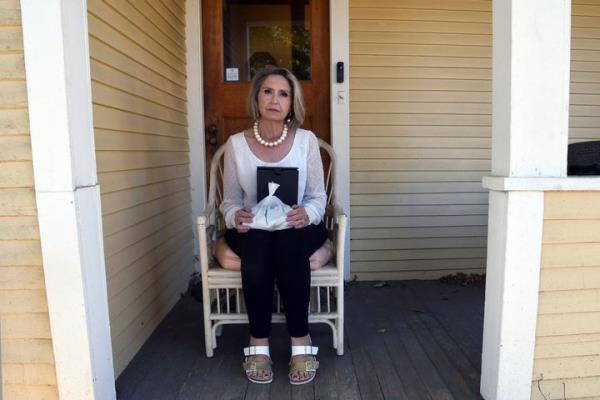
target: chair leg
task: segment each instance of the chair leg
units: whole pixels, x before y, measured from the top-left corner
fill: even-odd
[[[212,335],[212,323],[209,317],[210,311],[210,302],[204,301],[204,325],[205,345],[205,349],[207,358],[213,357],[214,353],[213,349],[214,347]]]

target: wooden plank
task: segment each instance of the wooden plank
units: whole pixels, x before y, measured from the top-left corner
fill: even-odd
[[[5,385],[45,385],[56,386],[56,374],[54,364],[16,364],[2,363],[2,372]]]
[[[20,2],[17,0],[6,0],[1,2],[0,3],[0,24],[5,26],[14,25],[20,25],[21,21]]]
[[[106,215],[138,205],[171,194],[185,190],[189,190],[189,181],[185,178],[178,178],[169,180],[131,188],[127,190],[121,190],[117,192],[107,193],[102,195],[102,210],[104,215]]]
[[[542,249],[542,264],[543,268],[547,268],[586,267],[595,267],[600,266],[600,249],[597,243],[558,244],[548,244],[544,243]]]
[[[185,49],[185,35],[166,21],[161,14],[158,12],[146,2],[133,1],[129,1],[132,7],[138,10],[138,12],[144,16],[162,32],[169,37],[183,49]],[[119,0],[109,0],[112,4],[116,5],[120,4]]]
[[[181,191],[137,206],[104,216],[103,221],[103,232],[105,237],[116,233],[147,219],[162,213],[168,210],[191,202],[190,192],[186,191]]]
[[[443,170],[454,171],[483,171],[488,170],[491,164],[490,160],[432,159],[425,159],[421,160],[417,159],[380,159],[376,160],[362,159],[351,159],[351,167],[353,171],[408,171],[412,170],[429,171],[439,171]]]
[[[560,243],[598,243],[600,235],[600,220],[544,220],[543,239],[543,244]]]
[[[405,9],[417,9],[424,10],[428,9],[439,10],[450,10],[473,11],[491,11],[491,2],[486,0],[456,0],[449,2],[442,0],[429,0],[426,2],[415,0],[403,0],[401,3],[396,0],[350,0],[350,7],[394,8]]]
[[[14,109],[6,109],[0,110],[0,136],[9,135],[20,135],[29,134],[29,114],[26,108],[16,108]]]
[[[181,282],[185,280],[187,282],[192,271],[192,261],[193,247],[191,241],[187,241],[166,258],[153,265],[149,265],[146,273],[131,284],[128,288],[109,299],[109,307],[111,319],[111,336],[117,350],[122,350],[127,341],[122,335],[127,336],[126,332],[130,329],[140,328],[154,313],[158,313],[167,298],[172,296],[182,289]],[[146,311],[155,307],[155,311]]]
[[[384,8],[362,7],[350,7],[350,19],[365,19],[384,20],[407,21],[428,21],[482,23],[491,23],[491,12],[471,11],[437,10],[406,9]]]
[[[593,377],[587,377],[568,379],[563,378],[554,380],[546,379],[540,382],[540,387],[542,388],[544,395],[541,394],[537,386],[537,381],[532,386],[532,391],[531,400],[545,400],[550,399],[545,394],[550,394],[552,399],[557,399],[564,398],[562,394],[566,394],[571,399],[594,399],[600,391],[600,376],[595,376]]]
[[[426,205],[447,204],[486,204],[488,200],[488,193],[447,193],[437,194],[434,193],[430,194],[382,194],[375,196],[365,194],[361,195],[350,195],[351,205],[415,205],[422,204]]]
[[[104,240],[105,256],[109,257],[123,250],[147,236],[159,230],[171,222],[180,220],[188,216],[190,220],[189,226],[191,223],[191,204],[183,204],[134,225],[109,236],[105,236]]]
[[[25,339],[29,338],[34,339],[51,339],[50,327],[48,313],[27,313],[5,314],[0,315],[0,333],[2,338],[7,339]],[[0,270],[4,273],[4,267]]]
[[[351,275],[359,281],[379,281],[383,280],[388,281],[395,280],[438,279],[443,276],[450,274],[460,273],[469,274],[473,273],[477,274],[481,274],[485,273],[485,269],[481,268],[473,269],[463,269],[465,268],[446,270],[433,270],[429,271],[425,270],[403,271],[385,271],[353,272],[351,263]]]
[[[600,354],[600,340],[595,342],[564,343],[560,344],[553,343],[551,344],[542,344],[536,343],[535,354],[535,359],[556,358],[591,356]]]
[[[93,100],[95,104],[101,105],[118,109],[122,111],[133,113],[149,117],[158,119],[165,122],[169,122],[181,125],[187,125],[187,118],[185,114],[174,110],[168,109],[163,106],[132,95],[122,90],[118,90],[97,82],[93,82],[92,85]]]
[[[159,264],[170,262],[170,258],[174,257],[175,252],[181,247],[182,243],[189,243],[192,239],[191,233],[183,231],[178,233],[174,236],[168,237],[165,241],[154,248],[148,253],[117,273],[111,276],[107,282],[108,290],[108,297],[110,301],[119,294],[126,290],[138,279],[144,276],[150,270]]]
[[[351,90],[398,90],[421,91],[453,91],[476,92],[490,92],[491,88],[491,80],[483,80],[437,79],[426,79],[374,78],[355,78],[350,83]],[[582,88],[581,93],[593,93],[592,89],[583,90]],[[429,125],[426,121],[421,125]]]
[[[472,269],[485,269],[486,258],[462,258],[464,259],[427,260],[429,259],[415,260],[373,261],[353,261],[351,267],[352,272],[380,272],[403,271],[432,271]],[[450,275],[450,272],[445,273]]]
[[[22,266],[18,267],[0,267],[0,290],[45,290],[44,274],[41,266],[33,266],[27,267]]]
[[[410,182],[372,183],[355,183],[351,185],[351,194],[366,194],[375,197],[381,194],[424,193],[471,193],[484,192],[487,190],[481,187],[481,183],[476,182]]]
[[[465,248],[443,249],[421,249],[399,250],[394,250],[356,251],[351,251],[350,257],[351,261],[383,261],[406,260],[431,259],[473,258],[485,258],[486,254],[486,248]]]
[[[544,197],[544,220],[556,219],[560,220],[585,219],[600,219],[600,212],[596,206],[600,200],[600,194],[596,192],[547,192]]]
[[[538,315],[538,321],[536,331],[536,336],[556,336],[567,335],[594,334],[600,332],[600,313],[574,313]]]
[[[397,55],[420,56],[455,57],[461,57],[468,58],[472,57],[479,58],[491,58],[491,47],[485,46],[444,45],[422,44],[372,43],[352,43],[350,53],[357,55]],[[594,55],[580,51],[575,50],[574,53],[581,53],[580,56],[585,55],[581,60],[589,60],[598,61]]]
[[[190,177],[189,166],[185,164],[179,165],[151,168],[140,169],[99,173],[98,176],[102,194],[104,196],[117,191],[131,188],[134,186],[142,186],[164,182],[180,178]]]
[[[486,149],[468,148],[464,149],[452,148],[413,148],[409,149],[399,148],[350,148],[350,156],[352,160],[367,159],[424,159],[442,159],[447,160],[451,159],[468,160],[491,160],[491,149]]]
[[[472,23],[440,21],[403,21],[400,23],[394,20],[384,20],[380,19],[374,20],[354,18],[350,17],[350,31],[374,31],[397,32],[424,32],[435,33],[492,34],[492,28],[491,23]]]
[[[162,0],[147,0],[147,3],[159,14],[161,18],[168,22],[171,27],[176,31],[183,40],[185,40],[185,20],[183,14],[175,15],[169,11],[161,1]]]
[[[485,246],[487,231],[487,226],[467,226],[465,227],[443,227],[421,228],[375,228],[353,229],[351,231],[352,246],[370,246],[367,241],[361,244],[361,240],[371,240],[371,244],[377,244],[377,249],[380,246],[397,246],[401,243],[389,242],[380,239],[414,239],[437,238],[444,240],[447,238],[471,238],[469,239],[460,239],[463,244],[476,245],[471,247]],[[445,242],[442,241],[435,241],[437,246]],[[412,246],[413,244],[405,244]]]
[[[116,131],[122,131],[180,137],[181,138],[187,138],[187,127],[182,125],[161,121],[156,119],[102,106],[94,104],[93,108],[94,116],[94,127],[99,128]]]
[[[492,46],[492,36],[488,34],[471,34],[441,33],[403,32],[356,31],[350,31],[350,43],[392,43],[415,44],[457,45],[482,46]]]
[[[181,66],[185,67],[185,51],[173,41],[165,35],[152,23],[130,5],[125,2],[121,2],[117,5],[111,5],[97,0],[88,2],[88,11],[95,15],[104,22],[150,51],[158,58],[165,60],[170,60],[169,65],[185,74],[185,69],[181,70]]]
[[[600,333],[593,333],[589,334],[578,334],[558,336],[536,336],[536,344],[542,345],[549,344],[562,344],[575,343],[590,342],[600,341]]]
[[[0,53],[0,75],[4,79],[21,80],[25,78],[25,73],[24,58],[22,53]]]
[[[7,384],[2,388],[4,389],[3,394],[5,400],[35,399],[54,400],[59,400],[58,387],[54,385],[15,385]]]
[[[485,236],[467,237],[431,237],[433,238],[409,236],[407,234],[407,238],[400,238],[354,239],[352,241],[352,250],[392,250],[397,251],[401,249],[432,249],[455,248],[464,248],[485,247],[486,241]],[[437,227],[432,229],[441,229]]]
[[[52,341],[48,339],[6,339],[2,338],[2,362],[12,364],[50,364],[54,363],[54,359],[52,345]]]
[[[33,188],[28,187],[24,188],[3,188],[0,192],[0,216],[15,216],[36,215],[37,210],[35,200],[35,194]]]
[[[600,267],[572,268],[542,268],[540,276],[540,290],[543,291],[570,290],[585,289],[600,289]]]
[[[353,228],[363,228],[378,227],[383,228],[406,227],[426,227],[449,226],[486,226],[488,217],[485,215],[466,215],[464,216],[430,216],[408,217],[354,217],[352,223]]]
[[[41,249],[40,242],[36,240],[12,240],[8,241],[0,241],[0,266],[23,266],[42,265]]]
[[[483,68],[446,68],[442,66],[433,68],[423,67],[393,66],[394,67],[382,66],[354,66],[350,68],[350,73],[353,79],[368,78],[418,79],[477,79],[486,80],[491,79],[491,70]],[[586,76],[582,74],[580,78],[588,81],[596,78],[592,78],[589,72]]]
[[[132,94],[139,97],[184,113],[186,112],[185,92],[178,86],[150,72],[142,66],[131,63],[124,62],[119,65],[107,65],[97,59],[108,58],[108,56],[101,55],[105,53],[111,54],[114,50],[90,37],[90,50],[95,56],[90,61],[92,82],[98,82]]]
[[[350,126],[350,134],[351,138],[358,136],[375,136],[398,137],[402,136],[421,137],[438,137],[442,136],[449,137],[480,137],[491,138],[491,127],[487,126],[436,126],[428,123],[423,125],[403,126],[369,126],[365,125],[361,126]]]
[[[470,103],[476,103],[491,104],[491,92],[447,91],[435,91],[431,90],[425,91],[395,90],[387,90],[379,89],[377,90],[355,89],[350,92],[351,105],[360,102],[403,102],[412,104],[421,102]],[[385,64],[385,59],[389,56],[355,56],[355,59],[364,59],[365,64],[370,65]],[[399,58],[398,63],[401,65],[412,65]],[[461,132],[457,130],[453,136],[460,134]],[[576,95],[579,96],[595,96],[593,95]]]
[[[182,238],[189,234],[190,228],[187,224],[182,224],[183,220],[179,221],[173,221],[163,229],[154,233],[154,234],[146,237],[131,246],[125,251],[106,258],[107,279],[110,281],[114,276],[126,268],[130,267],[134,268],[138,264],[144,265],[162,254],[165,248],[169,247],[174,237]],[[108,289],[112,294],[112,282]]]
[[[15,216],[11,217],[0,217],[0,240],[35,240],[39,239],[39,232],[37,218],[34,216],[22,216],[18,217]]]
[[[368,182],[481,182],[481,178],[485,175],[486,171],[375,171],[369,172],[353,171],[350,175],[350,179],[351,183]]]
[[[430,205],[418,206],[420,205],[413,205],[409,206],[381,206],[377,207],[365,206],[352,206],[351,213],[353,217],[378,217],[423,216],[446,215],[450,216],[467,215],[486,215],[488,210],[488,205],[446,205],[442,206]]]
[[[0,107],[5,108],[23,108],[27,107],[27,97],[26,84],[24,80],[15,80],[13,81],[0,81]],[[2,31],[0,28],[0,32]]]
[[[30,139],[28,136],[0,136],[0,162],[7,161],[31,161],[32,159]]]
[[[33,178],[33,167],[31,161],[15,161],[13,162],[1,164],[0,173],[0,188],[32,188],[34,183]]]
[[[120,53],[120,57],[125,56],[128,61],[140,63],[157,74],[184,88],[185,86],[185,69],[178,70],[172,67],[181,61],[175,61],[175,57],[170,56],[165,60],[154,55],[143,46],[133,41],[129,36],[115,30],[114,29],[92,13],[88,13],[88,21],[90,36],[102,41],[108,44]]]
[[[458,125],[487,126],[491,126],[491,116],[487,115],[426,114],[383,114],[357,113],[351,113],[350,122],[353,125],[420,125],[424,124],[439,125]]]
[[[189,151],[189,143],[187,138],[179,138],[164,136],[141,134],[126,132],[112,131],[101,129],[95,129],[95,140],[96,150],[103,151],[118,150],[141,151]]]
[[[430,102],[426,103],[408,102],[382,102],[372,101],[364,102],[352,101],[350,106],[351,112],[356,113],[387,114],[387,113],[400,114],[461,114],[467,117],[471,115],[491,115],[491,105],[482,103],[440,103]]]
[[[549,314],[577,313],[594,312],[600,312],[600,289],[582,289],[580,290],[557,291],[547,292],[540,292],[538,307],[538,315]]]
[[[585,377],[600,376],[600,355],[593,355],[595,356],[557,358],[539,359],[534,363],[534,367],[533,376],[539,376],[543,373],[545,379],[560,379]]]

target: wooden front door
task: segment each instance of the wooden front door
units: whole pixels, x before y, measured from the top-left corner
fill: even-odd
[[[311,130],[322,139],[330,142],[330,111],[329,98],[330,94],[329,29],[329,5],[327,0],[203,0],[203,51],[206,153],[208,167],[216,149],[226,141],[229,136],[250,127],[253,121],[246,112],[246,98],[251,80],[256,70],[267,64],[276,65],[288,68],[300,79],[305,97],[306,118],[302,127]]]

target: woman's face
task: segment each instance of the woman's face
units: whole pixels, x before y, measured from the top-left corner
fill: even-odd
[[[291,87],[286,79],[280,75],[270,75],[265,80],[260,88],[258,95],[258,105],[260,114],[263,119],[282,121],[286,118],[290,110],[292,101]]]

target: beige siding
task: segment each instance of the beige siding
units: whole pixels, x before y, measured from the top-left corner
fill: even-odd
[[[484,271],[487,223],[487,193],[481,187],[481,179],[490,169],[491,145],[491,0],[424,0],[350,0],[351,102],[350,106],[351,208],[352,217],[351,244],[351,271],[362,279],[399,278],[433,278],[459,271],[480,273]]]
[[[56,376],[45,289],[35,198],[31,149],[30,144],[20,8],[18,0],[0,1],[0,251],[0,342],[2,389],[2,398],[6,400],[29,399],[58,399]]]
[[[125,2],[117,0],[90,0],[88,5],[94,120],[97,166],[101,190],[111,332],[116,375],[120,374],[185,289],[193,266],[192,225],[189,174],[188,141],[186,106],[185,19],[182,1],[168,0],[151,0],[144,2]]]
[[[532,389],[532,399],[541,400],[563,399],[563,383],[567,399],[580,399],[597,398],[600,393],[600,206],[600,192],[551,192],[546,194],[543,237],[542,260],[533,382]]]
[[[600,0],[572,0],[572,34],[571,73],[570,142],[600,139]]]

